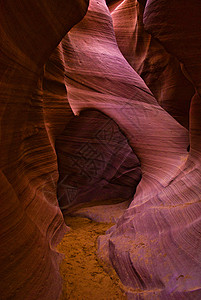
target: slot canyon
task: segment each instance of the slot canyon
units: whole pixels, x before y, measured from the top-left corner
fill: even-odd
[[[38,0],[0,0],[0,132],[1,148],[0,193],[0,300],[113,300],[117,299],[140,300],[201,300],[201,2],[197,0]]]

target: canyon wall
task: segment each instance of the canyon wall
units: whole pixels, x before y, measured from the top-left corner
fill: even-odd
[[[88,1],[62,1],[40,0],[21,1],[15,0],[7,1],[1,0],[0,5],[0,79],[1,123],[0,127],[1,137],[1,148],[0,195],[1,203],[0,224],[0,276],[1,280],[0,289],[0,299],[58,299],[61,292],[62,286],[59,270],[59,262],[62,257],[55,248],[66,230],[62,214],[59,208],[56,195],[56,186],[58,177],[57,158],[54,147],[55,135],[61,133],[66,124],[67,104],[66,93],[59,83],[62,76],[62,71],[52,69],[53,73],[52,77],[56,77],[54,91],[43,85],[44,77],[44,65],[67,31],[83,17],[87,9]],[[56,85],[61,88],[61,92],[55,89]]]
[[[116,270],[127,292],[128,299],[200,299],[200,276],[201,272],[200,259],[200,197],[201,193],[200,154],[200,111],[199,84],[196,71],[191,75],[184,60],[167,46],[167,36],[163,37],[160,23],[158,1],[148,2],[145,8],[144,15],[145,28],[150,32],[145,32],[142,23],[142,13],[144,8],[135,1],[112,2],[109,10],[104,1],[91,1],[86,17],[71,30],[61,43],[65,62],[65,80],[68,91],[68,99],[73,111],[77,116],[84,109],[98,109],[111,118],[118,124],[140,162],[142,178],[137,187],[135,195],[129,207],[105,236],[99,237],[99,256]],[[167,25],[164,30],[165,35],[170,27],[173,40],[175,34],[178,39],[177,43],[182,45],[182,35],[177,34],[173,23]],[[175,14],[173,1],[168,3],[166,8],[161,4],[163,14],[167,10]],[[167,23],[167,16],[162,15],[163,23]],[[190,61],[196,70],[196,64],[197,56],[194,62]],[[89,215],[93,219],[93,212]],[[155,4],[157,9],[151,7]],[[155,10],[157,14],[154,20]],[[188,121],[190,115],[190,126]]]
[[[87,1],[26,1],[0,1],[0,39],[1,155],[1,247],[0,251],[1,267],[0,274],[2,279],[0,287],[1,299],[58,299],[61,291],[61,281],[59,273],[59,262],[62,256],[54,249],[67,229],[64,223],[60,207],[65,214],[70,209],[88,201],[116,198],[129,201],[129,207],[124,210],[114,226],[98,240],[98,255],[117,272],[129,299],[201,299],[201,245],[200,241],[201,183],[201,123],[200,74],[201,70],[200,41],[200,4],[196,1],[151,0],[138,2],[134,0],[112,1],[90,0],[89,9]],[[90,217],[95,218],[91,210]]]

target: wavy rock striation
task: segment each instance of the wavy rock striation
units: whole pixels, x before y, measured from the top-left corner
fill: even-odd
[[[189,112],[190,102],[195,90],[192,84],[184,75],[182,71],[183,67],[176,57],[168,53],[160,43],[160,42],[147,32],[144,28],[143,19],[144,7],[136,0],[123,0],[114,10],[111,5],[113,25],[118,45],[122,53],[128,62],[143,79],[154,95],[161,106],[169,113],[180,123],[188,129],[189,123]],[[157,28],[160,28],[159,22]],[[166,22],[166,16],[164,20]]]
[[[65,214],[79,204],[89,202],[117,199],[132,200],[137,185],[141,178],[141,171],[139,161],[128,144],[124,135],[120,132],[118,127],[115,122],[105,115],[98,111],[92,110],[82,111],[79,117],[74,118],[67,124],[66,128],[57,139],[56,148],[58,159],[58,165],[60,178],[58,184],[58,198],[61,209]]]
[[[85,18],[69,32],[67,36],[61,42],[65,64],[65,79],[68,90],[68,99],[74,113],[78,115],[84,109],[98,109],[115,121],[120,127],[140,161],[142,173],[142,178],[138,186],[133,200],[129,207],[109,231],[99,239],[99,255],[113,266],[124,284],[128,299],[199,299],[201,295],[200,282],[201,267],[200,262],[201,245],[200,240],[201,181],[200,164],[200,136],[201,128],[198,116],[200,108],[198,92],[191,101],[190,124],[190,154],[187,150],[189,142],[189,132],[160,106],[138,73],[134,70],[135,66],[127,61],[119,50],[115,36],[111,15],[104,1],[96,1],[92,0]],[[174,97],[181,91],[181,83],[186,81],[188,96],[182,101],[189,102],[195,88],[200,91],[189,75],[187,80],[183,75],[178,60],[166,52],[163,47],[158,44],[159,54],[168,58],[169,64],[173,61],[176,66],[175,78],[180,78],[180,86],[175,85],[176,91]],[[174,105],[175,99],[170,98],[170,107]],[[165,89],[163,81],[160,86],[161,93]],[[181,116],[186,120],[186,112],[182,112]],[[147,4],[151,11],[151,0]],[[145,17],[147,12],[145,7]]]
[[[54,90],[60,79],[54,71],[56,79],[53,95],[43,81],[44,75],[43,66],[52,52],[69,29],[83,17],[87,9],[87,1],[58,1],[44,0],[12,1],[0,1],[0,64],[1,136],[1,160],[0,183],[1,204],[0,223],[1,246],[0,251],[0,276],[1,280],[0,289],[0,299],[7,299],[57,299],[61,292],[61,280],[58,266],[61,256],[54,248],[66,230],[62,214],[58,206],[56,195],[56,183],[58,178],[57,159],[54,147],[55,135],[62,131],[66,124],[64,113],[67,101],[63,93]],[[52,104],[56,92],[57,103]],[[52,105],[55,109],[52,114]]]
[[[104,0],[91,0],[86,16],[82,19],[86,12],[88,3],[84,0],[68,1],[39,0],[21,1],[12,0],[8,2],[0,1],[0,34],[1,164],[0,181],[1,205],[1,247],[0,251],[1,267],[0,274],[2,279],[0,289],[1,299],[58,299],[61,291],[61,282],[58,265],[61,257],[54,248],[66,230],[56,195],[57,191],[61,207],[66,209],[87,201],[121,197],[130,201],[111,208],[113,220],[105,206],[101,206],[99,215],[96,208],[80,210],[80,214],[101,221],[106,218],[117,223],[99,238],[99,256],[115,269],[124,286],[128,299],[201,299],[201,241],[200,237],[201,187],[201,90],[200,20],[199,13],[201,7],[198,1],[172,1],[157,0],[140,1],[145,7],[135,1],[107,1],[109,9]],[[186,151],[190,142],[190,152]],[[190,121],[188,126],[188,113]]]

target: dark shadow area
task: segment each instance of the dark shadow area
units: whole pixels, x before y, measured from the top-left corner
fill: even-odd
[[[116,123],[106,115],[96,110],[86,110],[81,112],[79,116],[72,118],[61,135],[58,138],[56,142],[56,149],[58,160],[59,178],[57,192],[59,204],[63,214],[67,214],[83,206],[87,207],[96,205],[113,204],[128,200],[132,200],[137,186],[141,178],[141,172],[139,160],[129,145],[126,138],[120,130]]]

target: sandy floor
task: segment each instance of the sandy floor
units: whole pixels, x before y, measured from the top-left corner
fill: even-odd
[[[86,300],[127,299],[119,287],[119,279],[115,272],[113,275],[106,273],[100,261],[99,262],[96,255],[97,245],[97,240],[98,236],[104,234],[106,230],[110,228],[113,224],[97,223],[86,218],[76,217],[66,217],[65,222],[73,229],[67,233],[59,245],[58,250],[66,255],[62,263],[60,269],[63,279],[63,291],[61,300],[67,299],[76,300]]]

